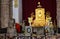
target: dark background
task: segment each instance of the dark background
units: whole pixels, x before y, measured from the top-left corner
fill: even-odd
[[[31,12],[35,12],[35,10],[37,7],[37,2],[41,2],[42,7],[46,8],[45,9],[45,11],[50,11],[50,12],[52,19],[53,23],[55,19],[55,21],[57,25],[56,17],[57,13],[56,12],[56,0],[22,0],[23,11],[23,15],[21,16],[23,16],[23,20],[27,20],[31,13]]]

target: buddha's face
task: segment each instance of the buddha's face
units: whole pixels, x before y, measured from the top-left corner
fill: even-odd
[[[41,17],[42,15],[42,14],[39,10],[38,12],[38,17]]]
[[[45,19],[44,13],[44,9],[42,8],[38,8],[37,10],[36,8],[36,12],[35,16],[36,14],[36,19],[40,20]]]

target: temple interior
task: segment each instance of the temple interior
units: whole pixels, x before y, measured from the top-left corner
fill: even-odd
[[[0,39],[60,39],[60,0],[0,0]]]

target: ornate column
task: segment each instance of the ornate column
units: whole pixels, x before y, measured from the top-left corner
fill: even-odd
[[[9,0],[9,18],[12,19],[13,15],[13,0]]]
[[[9,19],[9,0],[1,0],[1,28],[5,28],[8,27]]]

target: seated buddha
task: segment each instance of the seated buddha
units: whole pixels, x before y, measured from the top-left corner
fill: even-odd
[[[45,9],[41,7],[40,2],[38,2],[38,6],[35,10],[35,18],[32,24],[32,27],[38,27],[45,26]]]

